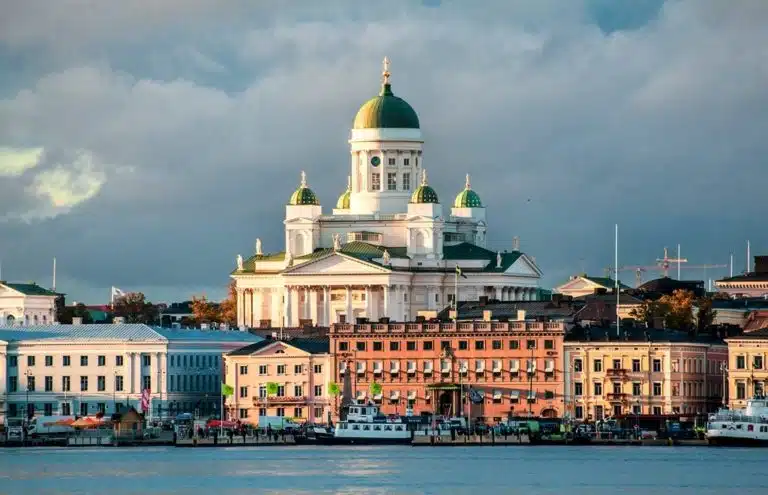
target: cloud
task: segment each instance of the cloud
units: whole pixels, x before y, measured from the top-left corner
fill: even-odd
[[[0,147],[0,177],[15,177],[21,175],[26,171],[35,167],[38,165],[43,153],[43,148],[14,148]]]
[[[750,235],[754,250],[768,245],[760,220],[765,170],[768,95],[764,92],[768,77],[763,68],[768,43],[766,2],[739,1],[740,8],[725,9],[716,0],[645,1],[623,9],[606,0],[486,2],[482,10],[457,1],[368,5],[338,0],[273,9],[248,2],[178,2],[115,4],[72,0],[46,10],[35,0],[14,3],[0,24],[0,68],[24,61],[25,70],[0,91],[0,146],[13,150],[44,149],[34,168],[25,168],[0,182],[0,252],[15,263],[22,279],[34,278],[39,260],[55,254],[79,288],[117,286],[178,288],[179,298],[201,287],[222,287],[238,253],[248,254],[256,237],[264,238],[265,250],[281,250],[283,207],[304,169],[327,212],[347,185],[349,127],[360,104],[377,91],[381,58],[391,57],[394,91],[417,109],[426,138],[425,165],[444,205],[461,189],[467,171],[487,207],[492,248],[509,249],[516,234],[545,271],[545,285],[553,285],[583,268],[596,274],[612,262],[613,223],[621,223],[621,264],[651,264],[665,245],[681,244],[692,264],[721,262]],[[693,278],[714,276],[691,270]]]

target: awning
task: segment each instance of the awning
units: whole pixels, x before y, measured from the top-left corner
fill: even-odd
[[[547,360],[545,364],[545,372],[553,372],[554,370],[554,361],[552,360]]]
[[[459,364],[459,372],[462,373],[467,373],[468,369],[468,363],[465,361],[461,361]]]
[[[519,399],[520,393],[521,392],[517,390],[514,390],[510,391],[510,398],[515,400]]]
[[[408,393],[408,399],[411,400],[416,400],[417,396],[417,392],[414,390],[410,390]]]
[[[536,397],[536,391],[529,391],[527,397],[530,400],[534,400]]]
[[[379,393],[380,394],[376,394],[373,396],[373,400],[377,401],[381,401],[383,396],[383,394]]]
[[[383,363],[379,361],[373,363],[373,367],[374,373],[380,374],[381,372],[382,374],[383,367]]]
[[[475,364],[476,372],[483,372],[485,369],[485,362],[481,360],[477,360]]]
[[[461,388],[458,384],[445,382],[433,384],[428,384],[424,387],[428,390],[456,391],[457,391]]]
[[[442,373],[450,373],[451,369],[451,362],[449,361],[442,361],[441,364],[441,369]]]
[[[408,361],[407,366],[407,373],[410,374],[414,374],[416,373],[417,363],[413,361]]]
[[[432,373],[433,371],[433,362],[431,361],[426,361],[423,363],[424,367],[424,372],[427,373]]]
[[[358,391],[357,394],[357,399],[360,400],[365,399],[366,395],[366,392],[364,391]]]
[[[528,362],[527,367],[527,371],[528,373],[532,373],[535,372],[536,368],[536,364],[535,361],[533,362]]]
[[[492,370],[494,373],[498,373],[502,371],[502,365],[500,360],[494,360],[493,362],[493,366]]]
[[[356,364],[356,369],[358,373],[364,373],[366,369],[366,362],[363,361],[363,362],[358,361]]]
[[[393,373],[398,373],[400,369],[400,365],[399,361],[392,361],[390,364],[390,372]]]
[[[493,397],[494,400],[500,400],[502,397],[502,391],[500,390],[494,390]]]
[[[519,360],[511,360],[510,363],[510,370],[513,372],[518,372],[519,370]]]
[[[348,367],[347,362],[340,362],[339,365],[340,374],[341,373],[347,372],[346,371]]]
[[[390,400],[398,400],[400,396],[400,392],[396,390],[392,390],[390,394]]]

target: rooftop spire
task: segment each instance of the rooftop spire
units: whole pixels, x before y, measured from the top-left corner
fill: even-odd
[[[347,187],[347,191],[351,191],[351,176],[348,176]]]
[[[390,61],[386,55],[383,60],[383,65],[382,80],[383,84],[390,84],[390,83],[389,79],[391,74],[389,70],[390,68]]]
[[[470,175],[468,174],[466,174],[465,189],[469,190],[470,189],[471,189],[470,179]]]
[[[301,174],[301,180],[300,187],[305,188],[307,187],[306,175],[305,171],[302,171]]]

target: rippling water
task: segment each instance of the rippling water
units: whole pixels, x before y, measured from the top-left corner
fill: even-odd
[[[136,493],[147,494],[191,493],[296,495],[307,494],[517,494],[652,494],[768,494],[768,449],[738,449],[647,447],[519,447],[454,447],[448,448],[378,447],[322,447],[188,448],[0,449],[0,493],[49,494],[74,493],[108,495]]]

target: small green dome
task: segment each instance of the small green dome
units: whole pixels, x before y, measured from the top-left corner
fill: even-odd
[[[313,191],[307,186],[306,179],[306,174],[302,171],[301,178],[302,176],[301,182],[299,187],[291,196],[288,203],[290,205],[320,205],[319,201]]]
[[[409,202],[415,204],[433,203],[437,204],[439,201],[437,194],[434,189],[430,187],[427,183],[426,170],[422,169],[422,180],[420,185],[414,191]]]
[[[454,203],[454,208],[468,208],[483,207],[479,196],[476,192],[472,190],[470,185],[469,174],[467,174],[466,180],[465,189],[456,196]]]
[[[347,188],[344,193],[341,194],[336,204],[336,209],[350,209],[351,187],[351,177],[348,177],[348,184]]]
[[[389,61],[386,57],[384,61],[383,82],[380,94],[363,104],[357,113],[353,123],[353,129],[388,128],[402,128],[419,129],[419,119],[414,109],[404,100],[394,95],[389,82]]]

